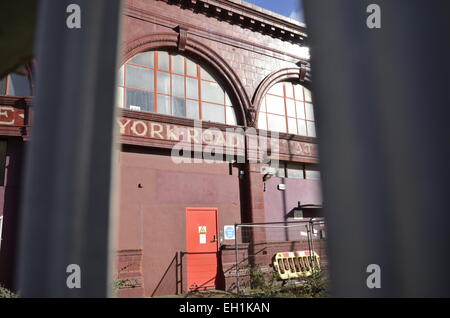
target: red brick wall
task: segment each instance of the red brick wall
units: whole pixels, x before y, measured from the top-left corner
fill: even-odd
[[[257,222],[272,221],[266,220],[262,177],[258,165],[247,165],[245,178],[239,182],[238,170],[232,167],[232,175],[229,174],[229,166],[225,163],[213,166],[204,164],[176,165],[170,162],[170,157],[159,156],[147,153],[143,149],[120,153],[121,180],[120,185],[121,194],[119,232],[119,249],[133,249],[142,250],[143,295],[150,296],[179,293],[185,291],[186,281],[186,263],[182,253],[185,249],[185,208],[189,206],[207,206],[219,208],[219,231],[225,225],[250,221]],[[301,46],[241,26],[158,0],[127,0],[125,6],[122,47],[125,53],[129,44],[142,37],[163,33],[178,36],[176,28],[179,24],[187,28],[187,37],[199,42],[220,56],[238,76],[243,88],[243,94],[251,100],[264,79],[271,73],[287,68],[295,68],[303,59]],[[234,262],[234,251],[226,247],[221,253],[226,277]],[[275,251],[274,246],[266,248],[267,254],[258,254],[257,259],[263,264],[269,263]],[[241,203],[248,218],[241,220]],[[280,247],[281,251],[291,250],[292,245]],[[238,251],[245,257],[247,251]],[[229,288],[230,275],[226,280]]]
[[[189,36],[201,42],[220,55],[237,73],[250,99],[252,98],[258,86],[265,77],[275,71],[285,68],[296,67],[296,63],[301,60],[302,51],[301,46],[250,30],[237,25],[233,25],[225,21],[220,21],[214,17],[208,17],[203,14],[155,0],[133,0],[126,3],[131,6],[145,12],[147,22],[129,15],[136,15],[132,13],[125,16],[123,43],[153,33],[171,32],[178,34],[172,29],[180,24],[196,26],[189,29],[194,33],[198,33],[197,29],[204,30],[208,33],[199,35],[189,33]],[[158,17],[158,23],[154,22],[153,16]]]
[[[186,249],[186,207],[218,207],[218,216],[219,230],[223,229],[224,225],[239,223],[241,218],[239,191],[239,176],[236,168],[232,168],[231,176],[228,163],[208,164],[177,164],[173,163],[170,156],[147,153],[144,148],[137,149],[133,148],[134,152],[120,152],[120,205],[118,250],[142,250],[142,264],[144,296],[172,295],[186,291],[187,281],[187,270],[186,257],[182,256]]]
[[[142,260],[142,249],[137,249],[135,250],[119,250],[117,253],[117,263],[116,267],[117,275],[114,281],[116,292],[118,297],[142,297],[144,294],[143,283]]]

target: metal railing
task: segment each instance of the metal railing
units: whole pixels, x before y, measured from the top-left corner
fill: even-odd
[[[263,275],[268,275],[275,274],[275,270],[273,267],[273,260],[276,254],[282,252],[306,251],[311,255],[316,254],[319,256],[321,268],[327,269],[327,259],[325,243],[326,235],[324,219],[310,219],[306,220],[285,222],[251,223],[235,224],[235,286],[237,294],[244,294],[249,292],[251,271],[257,268]]]

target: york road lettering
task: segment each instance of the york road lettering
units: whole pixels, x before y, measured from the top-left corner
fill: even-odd
[[[244,135],[236,132],[224,132],[218,129],[204,129],[197,127],[186,127],[170,124],[154,122],[143,120],[124,118],[118,118],[117,122],[119,129],[121,135],[162,140],[178,142],[183,142],[197,144],[204,144],[221,146],[233,148],[243,148],[245,143],[244,140]]]
[[[193,151],[202,150],[201,146],[204,145],[213,152],[223,153],[219,150],[237,150],[238,154],[243,153],[246,145],[245,138],[247,138],[247,148],[252,151],[257,152],[266,151],[270,148],[272,157],[278,154],[294,155],[298,156],[314,158],[318,157],[317,144],[298,141],[282,139],[273,136],[269,138],[265,135],[260,136],[254,128],[247,128],[244,132],[244,128],[228,128],[224,131],[217,128],[202,129],[202,122],[195,122],[193,126],[183,126],[166,123],[155,122],[147,120],[126,118],[122,117],[117,119],[117,123],[122,136],[134,137],[173,142],[174,145],[194,145]]]

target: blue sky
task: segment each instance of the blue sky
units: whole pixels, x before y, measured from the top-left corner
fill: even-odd
[[[303,9],[301,4],[302,0],[245,0],[245,1],[259,6],[272,11],[297,20],[304,23]]]

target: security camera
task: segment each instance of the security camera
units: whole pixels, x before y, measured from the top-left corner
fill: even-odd
[[[271,178],[272,176],[276,175],[276,169],[268,166],[263,166],[261,169],[261,174],[263,174],[263,180],[264,182]]]
[[[266,175],[270,175],[272,176],[276,174],[276,169],[272,167],[268,166],[265,166],[261,167],[261,174]]]

